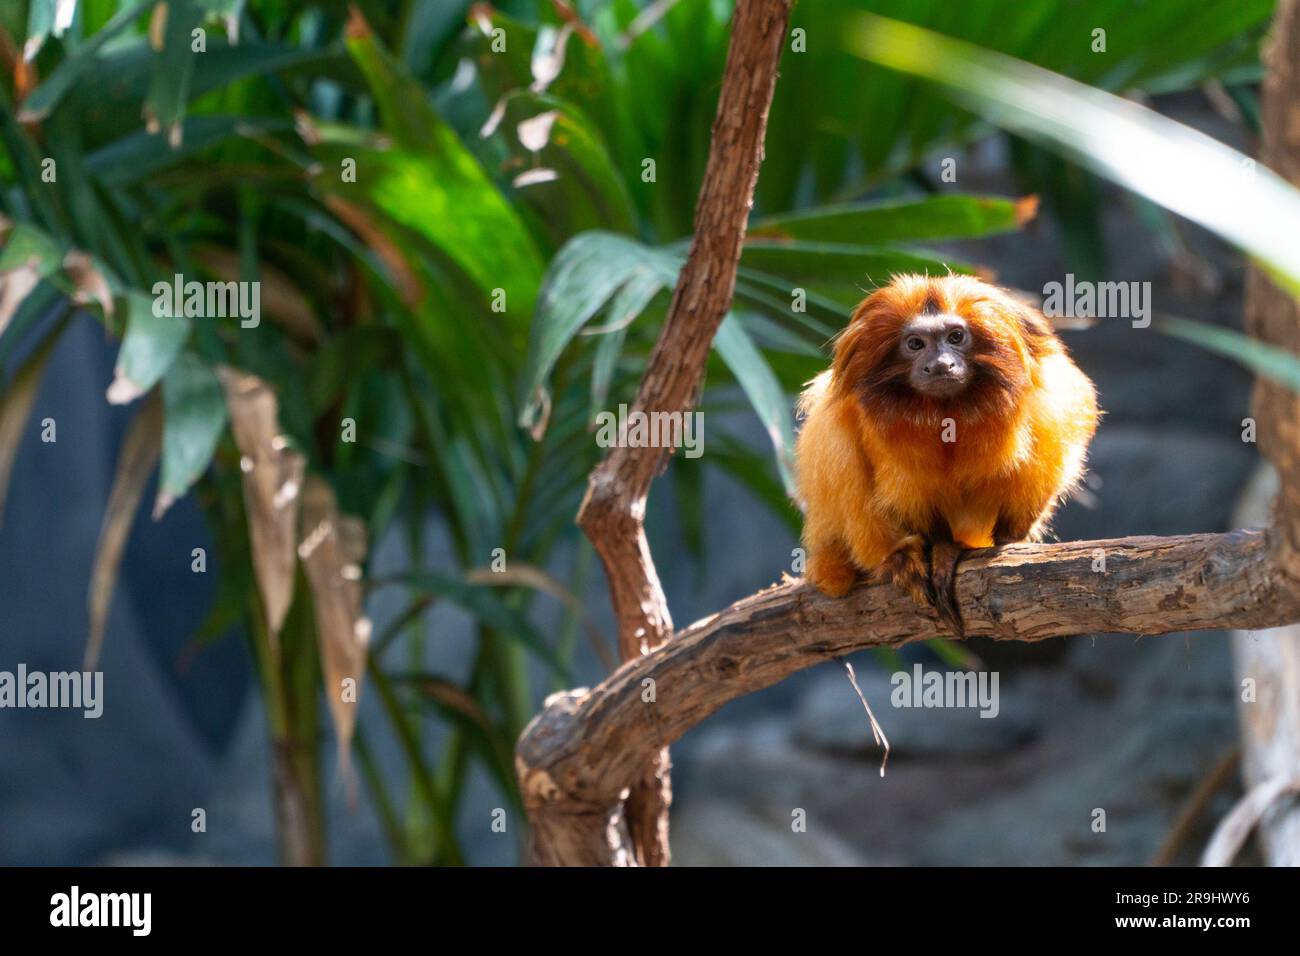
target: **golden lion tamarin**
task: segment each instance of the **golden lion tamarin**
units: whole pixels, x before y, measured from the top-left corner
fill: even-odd
[[[972,277],[903,275],[864,299],[836,341],[832,366],[809,383],[798,404],[804,422],[796,443],[797,486],[805,509],[803,538],[808,581],[829,596],[845,595],[860,570],[897,583],[922,604],[930,604],[958,634],[962,625],[952,586],[960,551],[1041,537],[1057,504],[1078,483],[1099,415],[1093,384],[1073,362],[1045,317],[1001,290]]]

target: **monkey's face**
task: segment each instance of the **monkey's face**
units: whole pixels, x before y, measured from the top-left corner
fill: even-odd
[[[1017,406],[1018,396],[1028,384],[1034,344],[1050,340],[1052,333],[1046,322],[999,289],[969,276],[899,276],[860,303],[844,333],[838,338],[832,367],[834,387],[843,397],[854,399],[868,415],[878,420],[937,421],[957,415],[971,421],[1012,412]]]
[[[923,314],[910,319],[902,328],[899,343],[899,356],[908,366],[907,380],[912,389],[924,396],[937,399],[954,398],[965,390],[971,379],[971,366],[967,358],[972,344],[971,331],[965,319],[955,314]]]

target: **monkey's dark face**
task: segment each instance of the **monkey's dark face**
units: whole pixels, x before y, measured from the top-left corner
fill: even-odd
[[[1031,383],[1031,365],[1037,352],[1055,341],[1048,323],[995,287],[968,276],[931,277],[902,275],[870,295],[858,306],[845,332],[837,339],[832,369],[835,388],[845,396],[851,395],[869,416],[879,421],[937,422],[949,417],[972,421],[1010,414],[1018,407],[1019,396]]]
[[[903,325],[899,340],[899,356],[908,366],[907,380],[912,389],[924,396],[937,399],[947,399],[955,397],[965,390],[970,381],[972,372],[968,357],[972,344],[972,336],[966,320],[955,314],[920,314]]]

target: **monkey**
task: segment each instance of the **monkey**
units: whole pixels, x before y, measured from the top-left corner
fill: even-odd
[[[804,509],[805,580],[831,598],[848,593],[860,571],[903,588],[921,607],[931,607],[958,637],[965,632],[954,590],[955,568],[964,550],[1043,538],[1056,506],[1078,486],[1100,414],[1093,383],[1075,364],[1045,316],[1001,289],[966,274],[934,277],[904,273],[864,298],[835,342],[831,367],[808,382],[797,404],[802,424],[795,445],[796,490]]]

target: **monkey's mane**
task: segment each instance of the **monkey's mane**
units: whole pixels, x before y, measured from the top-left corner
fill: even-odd
[[[896,424],[932,425],[949,417],[964,424],[991,423],[1016,415],[1022,393],[1034,386],[1034,369],[1039,358],[1061,347],[1051,328],[1042,317],[1007,294],[963,275],[939,278],[905,275],[866,298],[856,309],[849,324],[836,340],[832,390],[837,399],[853,398],[869,418],[886,427]],[[951,313],[966,319],[973,342],[968,356],[973,378],[959,395],[942,399],[921,395],[908,383],[910,365],[897,349],[903,327],[912,317],[924,313]]]

